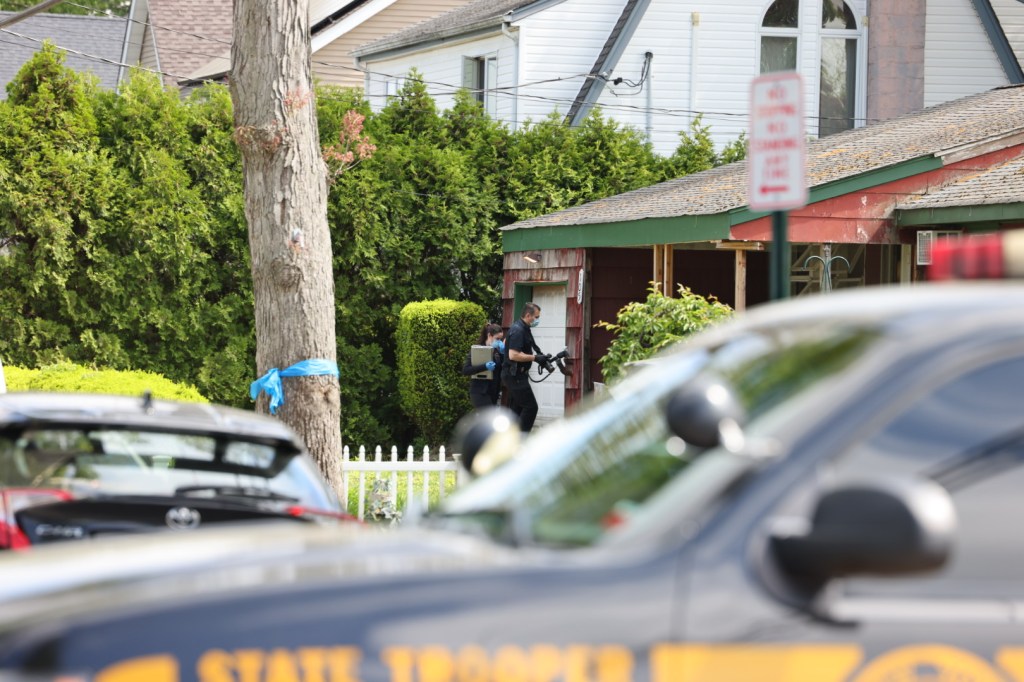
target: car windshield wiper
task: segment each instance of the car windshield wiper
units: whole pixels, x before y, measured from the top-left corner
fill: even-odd
[[[175,494],[188,496],[197,493],[206,493],[210,496],[243,497],[278,501],[299,502],[298,498],[277,493],[268,489],[251,487],[207,485],[193,485],[180,487],[175,490]]]

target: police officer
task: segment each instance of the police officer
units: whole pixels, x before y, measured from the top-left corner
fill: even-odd
[[[539,324],[541,309],[537,304],[530,302],[525,304],[521,318],[513,323],[506,338],[505,355],[502,367],[502,379],[510,397],[510,408],[518,415],[521,431],[525,433],[532,429],[538,410],[538,405],[529,382],[529,371],[533,361],[545,362],[551,358],[542,353],[534,340],[531,329]]]

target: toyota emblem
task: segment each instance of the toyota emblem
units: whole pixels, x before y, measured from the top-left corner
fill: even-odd
[[[200,524],[201,516],[198,510],[186,507],[174,507],[167,512],[165,518],[168,527],[175,530],[187,530],[197,528]]]

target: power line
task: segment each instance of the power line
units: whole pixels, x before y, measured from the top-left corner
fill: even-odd
[[[20,12],[4,18],[0,18],[0,28],[15,24],[43,11],[55,5],[60,4],[64,0],[45,0],[34,6]]]
[[[708,122],[743,123],[749,119],[749,113],[682,109],[636,105],[609,102],[599,105],[602,110],[623,113],[653,114],[691,120],[697,116]],[[558,76],[506,86],[470,89],[473,94],[490,94],[569,106],[575,102],[575,98],[549,96],[519,92],[524,88],[582,78],[605,78],[591,74],[580,74]],[[210,79],[196,78],[147,68],[140,65],[128,64],[62,47],[66,51],[81,57],[127,68],[134,68],[188,82],[210,82]],[[374,71],[359,67],[333,63],[321,60],[311,60],[316,65],[395,80],[405,80],[407,76]],[[445,82],[417,79],[426,85],[437,87],[432,94],[438,96],[453,95],[464,87]],[[159,29],[231,46],[230,42],[194,33],[172,29],[151,23],[128,19],[136,23]],[[864,123],[873,122],[873,119],[853,117],[820,117],[808,114],[804,116],[808,122],[815,123],[827,120],[837,120]],[[187,50],[177,50],[167,47],[166,51],[217,59],[224,55],[210,55]],[[107,14],[97,8],[72,2],[67,3],[100,14]],[[393,96],[364,93],[363,96],[369,101]],[[37,42],[41,40],[4,30],[13,35]],[[674,128],[666,128],[659,125],[660,130],[678,130]],[[514,125],[522,123],[517,120]],[[645,79],[642,74],[641,83]]]

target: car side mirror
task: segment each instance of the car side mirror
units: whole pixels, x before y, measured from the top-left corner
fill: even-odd
[[[496,406],[477,410],[461,418],[455,428],[452,443],[453,452],[458,453],[463,467],[474,477],[486,473],[514,455],[518,451],[521,440],[521,432],[517,415],[507,408]]]
[[[851,575],[893,575],[923,572],[939,568],[948,560],[954,544],[957,523],[954,505],[947,491],[934,482],[922,479],[889,478],[846,483],[823,494],[817,502],[807,527],[796,532],[773,529],[770,541],[772,550],[784,572],[804,587],[816,590],[833,578]]]
[[[713,376],[699,376],[688,382],[675,391],[666,404],[666,416],[670,430],[687,443],[703,448],[711,448],[723,444],[732,449],[738,449],[742,444],[742,427],[746,421],[746,413],[730,384],[721,377]]]

